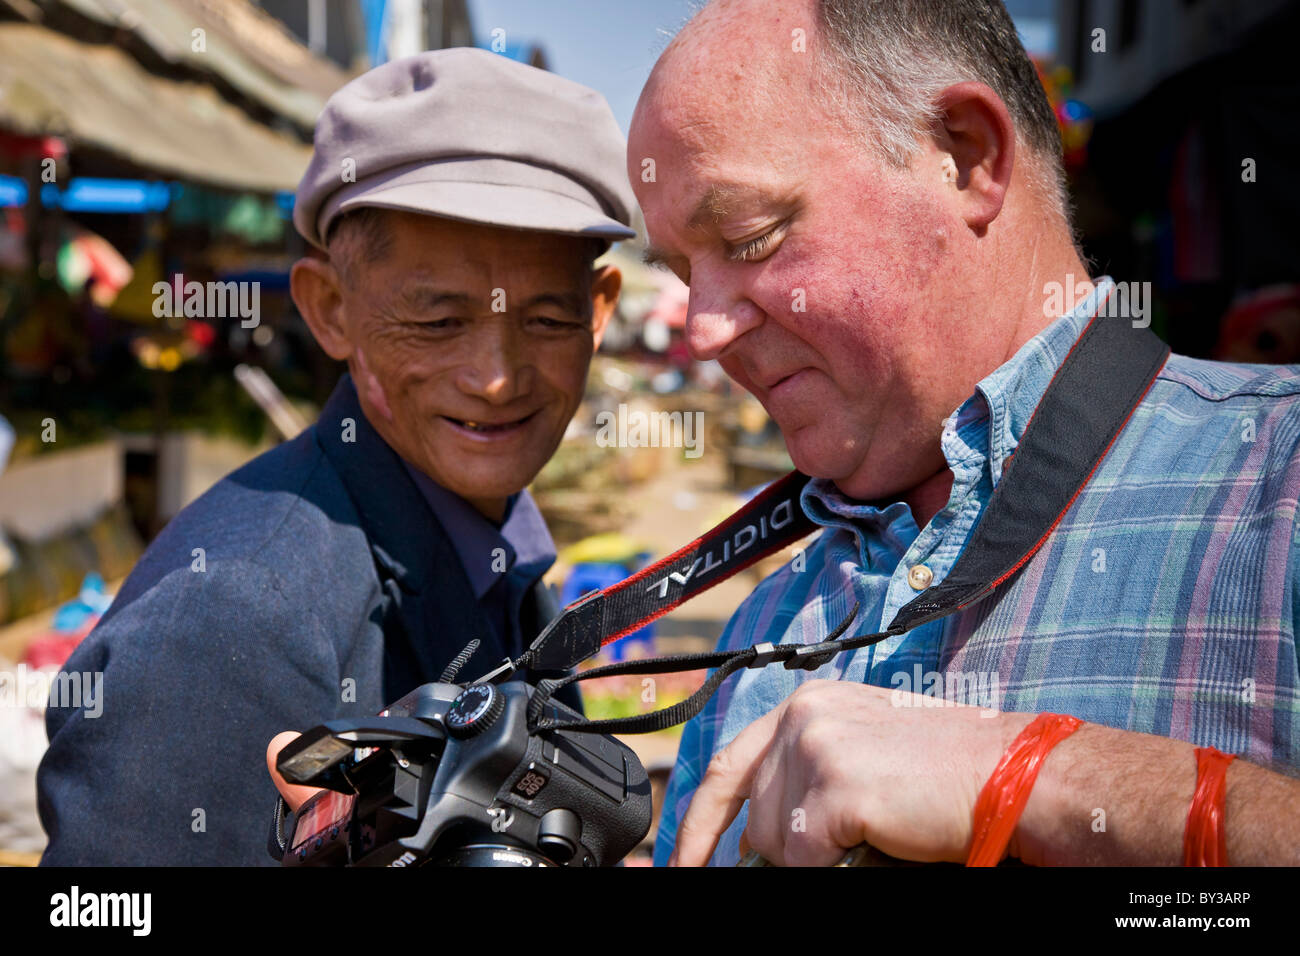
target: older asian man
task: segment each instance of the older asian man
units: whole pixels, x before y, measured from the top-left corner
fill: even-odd
[[[1090,276],[1072,240],[1055,121],[1006,11],[997,0],[715,0],[676,37],[657,64],[633,116],[627,164],[657,259],[691,286],[686,339],[695,357],[714,360],[761,401],[779,425],[796,466],[812,476],[801,505],[822,532],[803,559],[768,578],[730,621],[721,647],[818,642],[859,602],[859,631],[883,631],[905,603],[945,580],[988,505],[1048,383],[1115,285]],[[765,667],[736,674],[685,731],[659,831],[657,862],[732,864],[747,844],[778,864],[828,863],[863,841],[904,859],[965,861],[992,818],[987,807],[1028,798],[1000,843],[981,843],[995,861],[1008,853],[1031,863],[1173,863],[1226,856],[1233,864],[1300,863],[1300,740],[1296,500],[1300,497],[1300,376],[1295,368],[1214,364],[1174,355],[1166,362],[1106,456],[1034,556],[987,600],[807,671]],[[912,675],[987,675],[993,707],[930,707]],[[1036,750],[1048,754],[1038,777],[1007,773]],[[1052,289],[1085,291],[1053,308]]]
[[[556,610],[540,580],[556,555],[544,521],[525,488],[555,451],[582,397],[588,366],[619,296],[620,274],[592,262],[611,240],[629,237],[633,200],[624,175],[622,137],[603,98],[585,87],[481,50],[430,52],[378,67],[333,95],[317,126],[313,159],[298,191],[293,222],[323,254],[299,260],[292,272],[292,296],[320,346],[348,369],[314,427],[229,476],[178,515],[148,549],[104,618],[66,665],[69,671],[103,672],[102,716],[76,708],[49,709],[50,748],[39,770],[40,812],[50,839],[45,864],[273,864],[265,843],[276,792],[263,763],[273,733],[337,717],[370,715],[423,682],[434,681],[472,639],[482,642],[460,674],[470,680],[520,652]]]

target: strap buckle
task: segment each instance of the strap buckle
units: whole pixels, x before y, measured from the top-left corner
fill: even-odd
[[[837,641],[832,640],[815,644],[799,646],[795,650],[793,655],[783,663],[784,668],[788,670],[802,669],[811,671],[820,667],[826,663],[842,649]]]
[[[775,645],[770,642],[764,642],[753,647],[755,654],[754,658],[745,666],[752,669],[765,667],[776,659],[777,653]]]

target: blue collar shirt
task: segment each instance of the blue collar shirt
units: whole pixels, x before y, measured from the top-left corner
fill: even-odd
[[[855,681],[1002,711],[1068,713],[1099,724],[1195,742],[1294,772],[1300,765],[1300,681],[1295,638],[1300,616],[1300,533],[1295,522],[1300,488],[1300,366],[1226,364],[1172,355],[1091,479],[1033,558],[988,599],[870,647],[841,654],[813,673],[776,667],[742,670],[725,681],[701,713],[685,726],[657,835],[655,863],[667,862],[679,822],[713,755],[749,724],[781,703],[803,681],[815,678]],[[769,576],[738,609],[719,640],[720,651],[764,643],[817,643],[860,602],[852,633],[879,632],[923,589],[943,581],[961,554],[1052,376],[1114,285],[1106,277],[1077,309],[1055,320],[982,381],[945,422],[939,442],[954,479],[948,504],[921,529],[905,501],[867,503],[851,499],[826,480],[812,480],[801,493],[803,511],[822,529],[803,557]],[[714,852],[713,865],[735,864],[747,813],[743,809]],[[1095,321],[1131,321],[1101,313]]]

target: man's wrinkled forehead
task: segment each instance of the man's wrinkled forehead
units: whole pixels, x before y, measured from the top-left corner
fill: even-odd
[[[801,164],[810,136],[805,117],[797,120],[785,109],[768,107],[757,92],[742,105],[719,107],[705,98],[706,92],[698,88],[677,96],[643,98],[633,119],[629,136],[628,171],[634,188],[643,201],[646,190],[659,192],[668,186],[675,203],[688,202],[689,208],[677,208],[677,214],[686,217],[692,227],[720,219],[753,189],[772,189]],[[689,199],[679,193],[680,188],[690,192]]]
[[[805,179],[810,135],[801,123],[790,123],[782,116],[762,117],[758,109],[739,109],[709,116],[692,109],[693,103],[670,103],[660,108],[648,100],[639,108],[629,140],[629,174],[652,235],[668,224],[687,233],[703,233],[736,216],[744,217],[786,203]]]
[[[376,301],[403,301],[442,305],[454,299],[472,303],[491,298],[504,288],[513,304],[546,293],[558,298],[569,294],[588,295],[592,277],[592,260],[604,249],[599,240],[491,226],[396,210],[381,210],[381,223],[392,243],[388,253],[357,265],[355,289]]]

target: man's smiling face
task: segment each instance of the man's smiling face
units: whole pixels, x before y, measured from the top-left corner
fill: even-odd
[[[581,400],[589,364],[618,294],[618,273],[610,268],[592,276],[585,239],[483,226],[387,210],[383,221],[390,234],[386,256],[351,263],[343,270],[341,303],[350,345],[349,361],[366,416],[395,451],[434,480],[496,518],[505,498],[527,486],[553,454]]]
[[[961,310],[961,275],[945,262],[961,224],[944,198],[940,177],[920,174],[934,157],[925,151],[909,170],[886,166],[870,152],[865,134],[838,112],[818,85],[811,53],[791,53],[790,31],[811,21],[751,5],[751,10],[712,30],[728,32],[728,43],[691,42],[666,54],[638,104],[629,135],[629,174],[644,214],[654,258],[673,270],[691,287],[686,341],[697,359],[717,358],[727,373],[759,399],[780,427],[797,468],[835,481],[849,495],[867,499],[912,486],[944,464],[937,454],[938,424],[970,391],[952,396],[964,361],[961,342],[953,339],[952,314]],[[654,182],[642,177],[646,158],[654,159]],[[940,295],[936,276],[950,284]],[[916,449],[932,448],[923,461]]]

